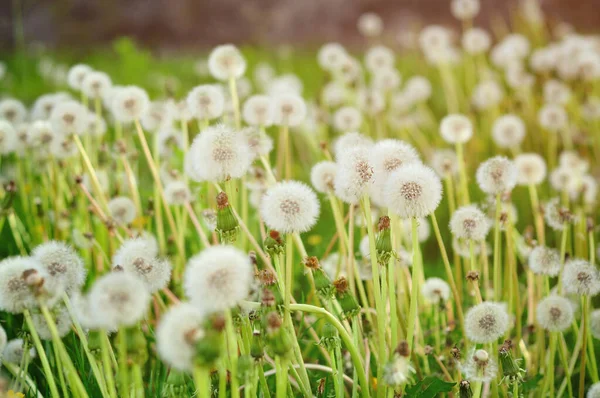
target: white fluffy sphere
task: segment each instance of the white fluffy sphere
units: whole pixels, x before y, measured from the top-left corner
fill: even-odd
[[[262,198],[260,206],[260,212],[261,216],[268,228],[284,233],[305,232],[311,229],[315,223],[319,215],[320,205],[315,193],[307,186],[303,183],[296,181],[280,182],[268,189]]]
[[[432,213],[436,209],[440,202],[442,197],[442,185],[440,180],[436,173],[430,168],[422,164],[413,162],[399,167],[395,172],[391,174],[385,187],[383,193],[384,200],[387,204],[389,209],[403,218],[420,218],[425,217]]]
[[[208,67],[211,75],[218,80],[227,80],[231,78],[236,79],[240,78],[245,72],[246,68],[246,61],[238,48],[231,44],[216,46],[210,54],[208,60]]]

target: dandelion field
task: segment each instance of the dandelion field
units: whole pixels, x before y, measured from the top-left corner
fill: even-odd
[[[532,1],[503,24],[495,23],[490,30],[477,27],[478,0],[453,0],[449,6],[461,29],[431,25],[421,28],[408,49],[387,40],[381,17],[368,12],[356,24],[368,45],[361,49],[329,42],[314,50],[286,48],[276,50],[219,45],[203,56],[181,55],[156,56],[124,38],[83,58],[62,52],[14,51],[0,63],[0,396],[57,397],[439,397],[600,397],[600,318],[597,215],[600,148],[600,42],[598,36],[581,34],[546,20]]]

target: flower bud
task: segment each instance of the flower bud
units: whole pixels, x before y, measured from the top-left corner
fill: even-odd
[[[224,192],[220,192],[217,196],[217,225],[216,230],[219,234],[222,243],[227,244],[233,243],[236,241],[239,227],[239,223],[232,210],[228,200],[227,194]]]

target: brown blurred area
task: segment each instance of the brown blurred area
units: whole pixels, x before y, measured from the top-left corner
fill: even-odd
[[[174,49],[193,48],[205,48],[221,43],[272,45],[285,43],[309,46],[332,40],[349,43],[360,40],[356,27],[357,16],[367,11],[374,11],[383,17],[387,35],[394,36],[403,31],[428,23],[456,24],[449,11],[449,0],[0,0],[0,48],[5,50],[14,47],[15,17],[21,9],[24,35],[27,43],[42,43],[49,47],[83,48],[108,42],[118,37],[126,35],[149,47]],[[600,0],[540,0],[542,9],[549,21],[565,21],[580,30],[593,31],[600,25]],[[506,19],[519,0],[482,0],[482,10],[476,21],[478,25],[489,25],[490,20],[499,17]]]

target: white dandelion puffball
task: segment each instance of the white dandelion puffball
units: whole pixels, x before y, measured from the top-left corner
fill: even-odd
[[[566,224],[571,221],[570,217],[566,216],[569,214],[567,208],[561,206],[560,202],[560,198],[556,197],[549,200],[544,207],[544,218],[546,222],[551,228],[555,230],[560,231],[564,230]]]
[[[320,209],[320,205],[316,195],[308,186],[303,183],[296,181],[287,181],[278,183],[267,190],[262,199],[260,206],[260,212],[261,216],[268,228],[283,233],[305,232],[311,229],[315,223],[319,215]]]
[[[18,145],[18,141],[17,134],[11,123],[5,120],[0,119],[0,154],[6,155],[15,151]]]
[[[555,295],[550,295],[539,302],[537,306],[536,317],[538,324],[544,329],[553,332],[562,332],[571,326],[574,316],[573,307],[569,299]]]
[[[398,168],[389,178],[383,193],[384,201],[386,202],[389,209],[403,218],[420,218],[428,216],[436,209],[440,202],[442,197],[442,185],[440,180],[436,173],[430,168],[422,164],[413,162]]]
[[[578,259],[574,259],[567,262],[564,266],[562,274],[562,280],[564,287],[564,292],[567,294],[574,294],[582,296],[594,296],[600,293],[600,272],[595,266],[584,260]]]
[[[546,163],[543,157],[535,153],[526,153],[515,156],[514,163],[517,169],[517,184],[522,185],[538,185],[542,183],[546,177],[547,172]]]
[[[501,194],[512,191],[516,184],[517,180],[517,169],[514,162],[503,156],[497,156],[489,159],[482,163],[478,168],[476,174],[476,180],[481,190],[486,193],[492,195]]]
[[[483,302],[472,307],[465,316],[465,329],[467,337],[471,342],[478,343],[490,343],[497,340],[505,334],[509,326],[509,317],[505,303],[487,302]]]
[[[427,101],[430,97],[432,93],[432,87],[430,81],[426,77],[420,76],[413,76],[407,80],[404,86],[404,93],[408,96],[410,100],[416,103]]]
[[[473,350],[467,357],[464,363],[459,366],[461,371],[469,381],[474,382],[489,383],[497,376],[498,366],[496,360],[490,356],[488,352],[482,349]]]
[[[545,104],[539,111],[538,116],[538,120],[541,127],[542,127],[550,132],[556,132],[563,129],[567,127],[568,123],[568,116],[566,110],[562,106],[555,104]]]
[[[474,89],[472,96],[472,103],[476,109],[481,110],[486,110],[499,105],[500,101],[504,98],[504,93],[501,86],[497,82],[493,80],[488,80],[480,82]]]
[[[92,98],[103,98],[110,89],[112,85],[112,82],[110,78],[106,73],[98,71],[92,71],[86,74],[81,84],[81,90],[87,97]]]
[[[560,272],[561,266],[561,261],[559,252],[555,249],[542,246],[536,246],[529,255],[528,264],[533,273],[551,276],[556,276]]]
[[[40,147],[44,151],[48,151],[51,144],[57,135],[54,130],[50,122],[46,121],[38,120],[29,125],[30,131],[29,133],[31,145],[35,147]]]
[[[427,278],[421,287],[421,293],[426,301],[433,304],[444,303],[448,301],[450,297],[450,287],[448,283],[442,279],[435,277]]]
[[[63,242],[57,241],[49,241],[39,245],[32,251],[31,256],[38,260],[48,275],[45,284],[56,284],[60,287],[54,288],[57,290],[63,290],[68,293],[78,290],[82,287],[85,281],[87,271],[85,267],[82,259],[76,251],[71,247]]]
[[[459,208],[452,214],[450,222],[450,229],[453,235],[458,238],[476,241],[481,241],[485,239],[490,229],[491,225],[485,214],[475,205],[468,205]]]
[[[112,198],[108,203],[108,213],[117,224],[124,225],[128,225],[132,223],[135,219],[137,215],[137,212],[135,204],[130,198],[123,196]]]
[[[273,120],[274,124],[295,127],[300,125],[305,119],[307,115],[307,107],[305,101],[300,95],[292,93],[283,93],[273,97]]]
[[[273,116],[274,110],[273,105],[273,101],[269,96],[263,95],[254,95],[245,100],[242,110],[242,115],[245,122],[252,126],[256,126],[269,127],[273,122]]]
[[[188,202],[192,201],[192,195],[190,190],[187,184],[183,181],[173,180],[165,185],[164,191],[165,195],[165,200],[168,204],[173,205],[183,205]]]
[[[132,273],[115,271],[103,276],[96,280],[92,286],[88,294],[89,304],[89,310],[97,319],[97,323],[105,328],[110,330],[118,328],[120,326],[133,326],[146,315],[151,297],[150,293],[141,279]]]
[[[80,134],[84,133],[87,127],[88,115],[88,110],[83,105],[76,101],[65,101],[57,104],[53,109],[50,115],[50,121],[54,130],[58,133],[66,135],[75,134]]]
[[[338,160],[346,155],[349,151],[354,149],[358,147],[363,147],[368,148],[373,145],[373,140],[369,137],[358,132],[351,132],[343,135],[336,139],[333,144],[334,156]]]
[[[50,148],[50,153],[57,159],[66,159],[71,158],[78,155],[79,152],[77,147],[73,140],[69,137],[65,137],[61,135],[52,141]]]
[[[459,20],[463,21],[472,19],[479,13],[480,9],[480,5],[479,0],[452,0],[451,5],[451,11],[453,16]]]
[[[156,131],[169,126],[173,121],[174,115],[172,107],[166,105],[167,103],[159,101],[149,102],[149,105],[145,112],[141,116],[141,123],[144,129],[150,131]]]
[[[571,90],[568,85],[558,80],[554,79],[549,79],[544,85],[543,90],[544,102],[549,103],[560,105],[567,105],[567,104],[571,98]]]
[[[112,267],[132,274],[136,276],[144,282],[150,293],[153,293],[167,286],[171,275],[171,265],[169,261],[157,257],[157,253],[158,249],[154,238],[141,237],[125,240],[113,257],[112,262]]]
[[[82,89],[82,85],[85,78],[89,73],[94,70],[89,66],[84,64],[76,64],[69,69],[67,76],[67,82],[70,87],[74,90],[78,91]]]
[[[192,143],[186,157],[189,157],[190,177],[199,182],[204,181],[220,182],[230,178],[239,178],[246,174],[253,160],[253,154],[244,135],[223,124],[219,124],[205,128],[196,137]]]
[[[347,203],[354,204],[358,203],[363,196],[367,193],[373,183],[374,172],[373,167],[370,161],[370,152],[368,147],[357,146],[353,149],[349,149],[338,158],[338,170],[334,184],[335,195],[343,201]]]
[[[202,328],[203,316],[201,312],[195,307],[188,303],[180,303],[175,306],[170,308],[161,318],[156,331],[156,339],[158,355],[170,366],[181,371],[191,372],[194,366],[195,348],[196,342],[205,335]]]
[[[500,117],[494,121],[492,128],[492,137],[497,146],[501,148],[514,148],[519,146],[525,137],[526,129],[525,125],[521,118],[515,115],[509,114]]]
[[[586,398],[600,398],[600,382],[596,382],[598,383],[594,383],[590,388],[587,393]]]
[[[382,18],[377,14],[372,12],[362,13],[357,22],[357,27],[360,34],[366,37],[376,37],[381,35],[384,27]]]
[[[320,193],[330,193],[334,191],[335,183],[338,167],[336,163],[331,161],[321,161],[314,165],[311,170],[311,183],[315,190]]]
[[[0,309],[10,313],[20,313],[27,309],[39,306],[37,300],[31,287],[27,285],[26,281],[23,277],[23,272],[31,270],[36,271],[43,279],[47,275],[42,265],[37,259],[25,257],[10,257],[0,262]]]
[[[218,80],[239,79],[245,72],[246,68],[246,61],[238,48],[231,44],[216,46],[210,54],[208,60],[208,67],[211,75]]]
[[[19,338],[8,341],[2,352],[2,361],[5,362],[14,364],[19,365],[23,363],[24,349],[24,343],[23,339]],[[29,351],[28,356],[30,360],[36,357],[36,350],[32,347]]]
[[[454,144],[455,143],[464,143],[470,140],[473,134],[473,127],[469,118],[460,114],[452,114],[444,117],[440,124],[440,133],[442,137],[446,142]]]
[[[27,110],[21,101],[13,98],[6,98],[1,100],[0,101],[0,119],[3,119],[9,122],[14,126],[25,122],[27,117]]]
[[[562,151],[559,156],[559,166],[564,167],[572,171],[583,173],[587,172],[589,169],[589,162],[585,159],[579,153],[575,151]]]
[[[600,339],[600,309],[595,309],[597,310],[593,310],[590,314],[590,330],[592,334],[596,339]]]
[[[481,54],[487,52],[491,45],[491,39],[489,34],[484,29],[478,28],[470,28],[463,33],[462,40],[462,46],[465,51],[470,54],[475,55]]]
[[[245,253],[234,247],[221,245],[210,247],[189,259],[185,270],[183,287],[186,295],[194,306],[204,313],[209,313],[226,310],[238,304],[243,300],[247,298],[254,278],[252,265],[249,258]]]
[[[384,95],[379,91],[374,90],[370,89],[363,89],[358,92],[357,99],[357,103],[360,109],[370,115],[375,115],[384,111],[386,103]]]
[[[186,98],[187,106],[191,114],[198,120],[211,120],[222,116],[225,106],[225,97],[222,88],[216,85],[200,85],[191,90]]]
[[[348,94],[348,90],[346,86],[337,81],[331,81],[324,86],[321,93],[321,98],[323,105],[333,108],[340,106],[344,103],[346,99]]]
[[[340,132],[345,133],[355,131],[359,129],[362,124],[362,115],[360,111],[356,108],[351,106],[340,107],[334,114],[333,119],[333,124],[336,130]]]
[[[384,384],[394,387],[397,386],[403,386],[412,380],[412,374],[415,373],[415,369],[411,366],[409,358],[403,356],[398,354],[393,354],[393,358],[384,366],[382,380]]]
[[[52,315],[59,337],[62,338],[70,332],[72,325],[72,321],[70,315],[65,306],[62,305],[54,307],[51,311]],[[38,312],[31,313],[31,315],[34,326],[40,338],[40,339],[48,341],[52,340],[52,335],[44,316]]]
[[[263,131],[254,127],[246,127],[241,130],[240,133],[243,134],[251,151],[254,158],[257,158],[262,156],[266,156],[272,151],[274,144],[273,139],[269,136]]]
[[[319,50],[317,57],[318,62],[322,69],[327,70],[325,71],[335,72],[341,69],[342,66],[348,55],[345,49],[341,44],[337,43],[325,43]]]
[[[172,157],[175,149],[182,150],[184,146],[183,139],[183,132],[179,130],[165,127],[158,132],[157,141],[159,156],[161,157],[168,158]]]
[[[453,150],[447,149],[438,149],[433,152],[429,163],[432,168],[437,172],[440,177],[445,178],[449,176],[453,176],[458,174],[458,162],[456,154]]]
[[[112,97],[110,103],[110,109],[115,119],[120,122],[126,123],[141,119],[143,115],[147,113],[150,106],[150,101],[147,92],[140,87],[132,86],[127,86],[117,90]]]
[[[367,69],[371,72],[375,74],[380,71],[393,69],[395,66],[395,55],[393,51],[389,48],[382,45],[378,45],[368,49],[365,55],[365,64]]]

